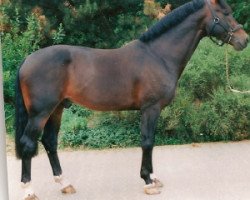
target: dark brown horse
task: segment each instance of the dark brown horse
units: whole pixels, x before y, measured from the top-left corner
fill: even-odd
[[[139,38],[118,49],[107,50],[63,45],[52,46],[37,51],[28,56],[23,63],[17,76],[16,95],[16,152],[18,157],[22,159],[22,176],[21,181],[26,192],[25,199],[37,199],[30,185],[31,177],[31,158],[36,155],[39,135],[43,130],[42,142],[47,152],[56,182],[62,184],[62,191],[66,193],[75,192],[73,187],[63,177],[57,153],[57,139],[62,113],[68,101],[76,103],[91,109],[103,111],[126,110],[141,110],[142,165],[140,173],[146,184],[144,189],[147,194],[159,194],[159,187],[163,184],[153,175],[152,154],[154,142],[154,132],[157,120],[162,109],[171,102],[174,97],[178,79],[201,39],[206,36],[214,37],[233,46],[237,50],[242,50],[247,46],[248,36],[232,16],[232,11],[224,0],[193,0],[172,12],[157,23]]]

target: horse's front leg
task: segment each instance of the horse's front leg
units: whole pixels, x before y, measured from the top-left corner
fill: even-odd
[[[160,192],[159,187],[163,186],[159,180],[157,179],[153,173],[152,154],[155,137],[154,139],[154,133],[158,118],[161,110],[159,105],[155,105],[142,110],[141,127],[141,136],[142,142],[141,140],[142,152],[142,161],[141,170],[140,175],[141,173],[141,178],[145,180],[146,185],[144,187],[144,192],[147,194],[159,194]]]

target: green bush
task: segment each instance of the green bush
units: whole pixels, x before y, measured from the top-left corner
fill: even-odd
[[[176,98],[172,104],[163,110],[156,131],[156,145],[173,144],[177,144],[195,142],[230,140],[240,140],[249,138],[250,128],[250,104],[249,95],[236,94],[229,91],[226,79],[225,68],[225,48],[219,48],[205,38],[201,43],[188,65],[184,73],[181,78]],[[63,146],[76,146],[83,145],[87,147],[98,148],[133,146],[138,146],[140,143],[140,112],[103,113],[88,111],[92,113],[87,116],[85,114],[74,116],[70,108],[65,114],[63,124],[67,124],[68,128],[62,127],[63,134],[61,138]],[[250,50],[249,46],[244,52],[235,52],[230,46],[229,53],[230,72],[231,74],[230,79],[232,84],[239,89],[250,89],[249,73],[250,73],[248,65],[250,63],[249,56]],[[74,107],[72,109],[81,110],[85,111],[85,109]]]
[[[167,135],[179,138],[182,142],[190,142],[194,141],[199,142],[205,141],[236,140],[245,139],[249,138],[250,130],[250,103],[249,94],[240,94],[229,92],[225,71],[225,48],[218,48],[207,39],[202,41],[183,74],[179,83],[179,88],[177,97],[173,103],[162,112],[162,117],[160,123],[164,124],[163,129]],[[229,52],[230,76],[230,81],[233,87],[242,90],[249,90],[250,86],[249,74],[250,52],[250,47],[239,53],[230,48]]]
[[[200,44],[186,68],[179,82],[179,86],[184,89],[191,92],[194,97],[201,100],[205,100],[210,97],[212,93],[220,87],[226,87],[227,82],[226,78],[226,74],[225,67],[226,66],[225,55],[226,47],[220,48],[216,46],[207,39],[203,39]],[[250,49],[249,47],[242,52],[236,52],[232,47],[228,47],[228,53],[230,73],[231,80],[233,85],[242,89],[250,88],[249,79],[245,76],[249,76],[250,72],[249,64],[250,62]]]
[[[228,2],[231,6],[234,12],[235,19],[236,18],[239,22],[239,23],[243,24],[244,27],[249,33],[250,29],[250,14],[249,9],[250,11],[250,6],[249,2],[241,0],[228,0]]]
[[[15,21],[12,21],[5,16],[5,20],[10,21],[13,25],[11,31],[8,33],[4,33],[2,38],[3,60],[3,73],[4,89],[5,107],[6,123],[6,127],[8,132],[12,133],[13,128],[14,106],[14,92],[15,88],[14,88],[17,70],[24,59],[29,53],[39,48],[38,44],[42,38],[39,32],[39,25],[36,20],[32,15],[27,18],[27,28],[24,32],[20,33],[20,24],[18,11],[15,12],[16,17]]]
[[[173,104],[165,109],[162,113],[160,122],[161,126],[167,137],[177,138],[182,143],[194,142],[215,141],[241,140],[249,138],[250,125],[249,123],[250,115],[249,111],[250,107],[250,103],[247,97],[244,97],[230,93],[221,88],[215,92],[210,101],[202,102],[192,102],[190,97],[185,98],[184,91],[181,91]]]
[[[60,145],[63,147],[71,146],[69,147],[77,147],[81,146],[87,148],[103,148],[126,147],[139,146],[141,141],[140,130],[140,112],[138,111],[105,112],[99,112],[91,111],[81,107],[75,105],[69,109],[64,111],[61,130],[60,139]],[[164,127],[163,123],[159,123],[157,128],[156,137],[156,145],[176,144],[185,143],[186,141],[181,140],[180,137],[172,136],[167,136],[165,132],[161,129]],[[87,117],[85,114],[81,115],[76,114],[71,110],[76,110],[81,113],[88,113]]]
[[[85,6],[81,6],[75,0],[75,7],[67,7],[61,1],[60,6],[43,11],[46,16],[46,22],[45,26],[40,19],[41,15],[31,14],[38,1],[25,1],[0,6],[1,12],[1,20],[6,27],[2,38],[3,50],[4,82],[5,112],[8,132],[12,133],[13,110],[14,100],[14,87],[16,72],[23,59],[32,52],[46,45],[65,43],[86,45],[94,47],[108,48],[121,46],[125,43],[135,38],[153,21],[143,14],[143,3],[137,4],[133,1],[124,1],[121,6],[119,2],[107,3],[99,1],[89,1]],[[176,98],[172,104],[164,109],[158,123],[156,134],[156,144],[160,145],[193,142],[228,140],[238,140],[249,138],[250,129],[249,124],[250,120],[249,111],[249,95],[235,94],[230,92],[226,81],[224,48],[217,47],[206,38],[201,43],[185,70],[180,80]],[[78,146],[82,145],[89,148],[104,148],[113,147],[136,146],[140,145],[140,113],[135,111],[101,113],[88,110],[73,105],[70,109],[65,110],[62,122],[60,141],[62,146]],[[250,86],[249,74],[250,52],[250,46],[240,54],[229,48],[230,77],[231,84],[238,89],[249,90]],[[246,10],[249,6],[244,3],[231,1],[237,7],[235,14],[248,29],[249,23]],[[182,1],[175,1],[176,6]]]
[[[61,145],[66,146],[78,146],[82,145],[86,147],[95,148],[121,147],[130,146],[138,146],[140,137],[139,122],[139,116],[137,112],[125,112],[127,111],[116,113],[118,112],[94,112],[75,105],[67,110],[65,110],[62,123],[61,136]]]
[[[1,9],[3,16],[2,20],[7,22],[11,24],[9,32],[4,32],[2,36],[3,62],[3,70],[4,92],[7,132],[13,132],[14,103],[15,89],[15,84],[16,74],[25,57],[36,50],[40,48],[39,44],[44,38],[42,34],[40,33],[41,25],[38,19],[32,14],[27,16],[26,21],[27,25],[25,31],[21,27],[22,22],[20,20],[20,10],[16,9],[15,12],[15,19],[13,20],[6,13],[4,7],[1,7]],[[54,31],[53,43],[59,43],[64,36],[63,31],[63,27],[60,25],[59,29]]]

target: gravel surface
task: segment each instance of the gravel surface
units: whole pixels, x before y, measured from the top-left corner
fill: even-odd
[[[154,170],[159,178],[164,184],[161,194],[152,196],[148,196],[143,193],[143,189],[144,183],[139,175],[141,158],[141,148],[135,148],[95,151],[89,150],[85,151],[63,152],[59,153],[64,174],[71,182],[77,191],[77,193],[72,195],[61,195],[60,188],[53,180],[51,169],[46,155],[43,153],[33,159],[32,172],[32,178],[33,186],[37,196],[42,200],[250,200],[250,141],[244,141],[233,143],[219,143],[197,144],[155,147],[154,152]],[[18,200],[22,199],[23,193],[20,186],[20,182],[21,162],[12,155],[8,155],[8,168],[9,182],[10,200]]]

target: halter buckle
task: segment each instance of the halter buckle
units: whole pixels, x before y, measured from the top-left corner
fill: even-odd
[[[243,26],[244,25],[238,24],[234,27],[236,28],[231,28],[231,32],[234,32],[238,31],[238,30],[243,28]]]
[[[215,17],[213,21],[214,21],[214,23],[218,24],[220,22],[220,18],[216,17]]]
[[[231,41],[234,33],[233,31],[228,33],[229,38],[227,43],[228,45]]]

